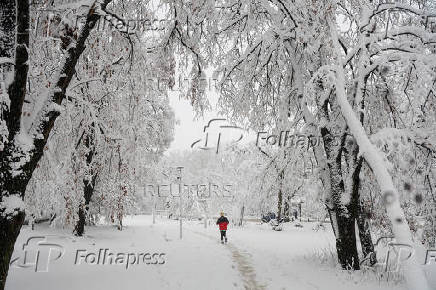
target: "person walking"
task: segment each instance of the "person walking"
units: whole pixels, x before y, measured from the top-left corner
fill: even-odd
[[[220,216],[217,221],[216,224],[219,225],[219,229],[221,234],[221,243],[227,243],[227,235],[226,237],[227,226],[229,223],[228,219],[224,216],[224,212],[221,211],[220,214]],[[224,242],[223,240],[224,238]]]

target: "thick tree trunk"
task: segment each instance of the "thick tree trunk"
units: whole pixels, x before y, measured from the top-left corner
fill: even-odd
[[[20,119],[22,112],[22,107],[26,93],[26,85],[28,68],[29,24],[29,4],[27,0],[2,0],[0,6],[0,34],[2,35],[0,43],[0,57],[9,58],[6,64],[1,64],[2,72],[8,74],[13,71],[14,76],[13,80],[8,87],[4,86],[3,89],[7,89],[7,95],[1,98],[9,97],[10,104],[0,103],[0,122],[7,127],[7,134],[0,135],[0,235],[0,290],[4,289],[8,272],[10,259],[13,252],[15,242],[18,236],[25,217],[24,208],[22,201],[31,173],[15,166],[24,156],[23,150],[15,144],[15,138],[20,128]],[[10,65],[13,59],[14,66]]]
[[[74,232],[76,236],[83,236],[84,232],[84,229],[86,221],[86,215],[85,211],[84,206],[80,205],[78,212],[78,220],[76,223],[75,227]]]
[[[392,225],[393,232],[398,243],[409,245],[413,245],[412,235],[403,210],[401,207],[399,194],[394,184],[392,177],[385,164],[382,156],[375,146],[371,143],[365,130],[357,117],[355,112],[347,99],[346,84],[346,74],[343,68],[342,55],[340,54],[341,48],[338,37],[336,22],[329,19],[329,24],[335,52],[337,57],[336,76],[335,84],[337,100],[347,124],[359,147],[364,149],[362,152],[362,156],[371,168],[382,192],[387,213]],[[423,269],[418,262],[416,256],[412,255],[403,264],[407,284],[410,289],[416,289],[425,290],[430,289],[426,276]]]
[[[338,257],[339,262],[343,269],[350,269],[359,270],[360,268],[358,253],[356,243],[355,223],[355,219],[345,214],[341,211],[335,211],[338,228],[337,227],[336,246]]]
[[[344,194],[344,184],[342,180],[341,163],[341,152],[334,152],[334,140],[326,127],[320,128],[324,144],[324,153],[319,146],[313,146],[314,156],[320,168],[320,177],[326,192],[325,202],[330,218],[333,230],[335,234],[339,261],[343,268],[350,268],[359,269],[359,262],[355,235],[355,220],[346,207],[342,206],[341,198]],[[296,84],[302,108],[304,119],[307,124],[316,124],[315,116],[311,112],[305,99],[305,81],[303,77],[302,69],[299,64],[290,59],[293,68],[295,72]],[[317,114],[321,114],[321,123],[330,124],[330,113],[327,101],[322,104],[318,104],[318,110]],[[354,238],[347,234],[347,227],[354,233]],[[351,224],[353,225],[351,230]]]
[[[344,207],[335,203],[334,209],[329,212],[336,239],[336,245],[338,260],[340,264],[343,269],[350,269],[359,270],[360,268],[359,258],[357,248],[356,240],[355,223],[355,219],[353,214],[351,214],[351,209],[348,207]],[[342,195],[333,189],[332,192],[332,196],[338,195],[340,196]]]
[[[23,199],[27,185],[42,155],[50,133],[56,119],[60,114],[56,108],[52,109],[53,103],[60,104],[65,97],[65,93],[75,71],[75,66],[85,47],[85,43],[91,31],[101,16],[95,12],[95,7],[91,8],[87,16],[86,22],[75,45],[69,47],[65,61],[60,69],[59,78],[49,90],[49,97],[35,118],[28,132],[28,136],[42,136],[42,139],[33,139],[33,149],[28,150],[18,142],[16,137],[20,132],[22,109],[26,93],[28,65],[29,31],[29,0],[2,0],[0,6],[1,10],[0,33],[8,36],[3,38],[1,43],[4,49],[0,51],[0,57],[10,58],[9,49],[15,49],[14,79],[7,89],[10,101],[9,105],[1,104],[0,121],[7,124],[8,133],[0,136],[0,185],[0,280],[0,290],[3,290],[8,272],[10,259],[16,239],[20,231],[25,215],[24,206],[18,202]],[[15,25],[10,26],[10,19],[3,19],[4,15],[9,17],[12,10],[16,11]],[[105,8],[111,0],[104,0],[100,7]],[[3,201],[7,200],[13,201],[13,208]],[[8,37],[12,33],[15,37]]]
[[[96,175],[93,175],[91,181],[84,180],[84,204],[83,204],[79,207],[78,216],[78,220],[76,224],[75,229],[74,231],[77,236],[82,236],[84,232],[84,229],[88,215],[89,208],[89,204],[91,200],[94,190]]]
[[[340,263],[343,269],[350,269],[359,270],[360,268],[359,260],[356,242],[355,223],[355,217],[353,213],[352,203],[347,205],[343,203],[343,198],[345,194],[345,188],[342,176],[342,171],[341,164],[343,140],[341,140],[341,144],[337,146],[334,145],[336,140],[333,138],[340,138],[336,136],[332,136],[327,128],[322,128],[321,132],[324,142],[324,146],[327,157],[330,162],[328,162],[328,169],[330,173],[331,195],[331,201],[329,201],[333,206],[329,211],[330,216],[336,239],[336,246],[339,263]]]
[[[92,168],[92,164],[93,158],[95,154],[95,148],[93,142],[92,137],[86,136],[84,143],[85,147],[89,150],[86,156],[86,163],[90,171],[91,175],[91,180],[83,179],[84,187],[84,204],[81,204],[78,211],[78,220],[74,229],[75,235],[79,236],[83,235],[89,208],[89,204],[91,200],[94,190],[97,174]]]
[[[290,217],[290,210],[289,199],[289,195],[285,200],[283,212],[283,215],[285,219],[289,219]]]
[[[21,211],[16,214],[12,216],[10,215],[6,216],[0,215],[0,288],[1,290],[5,289],[6,279],[9,267],[9,262],[13,252],[16,239],[18,237],[22,224],[24,221],[25,213]]]
[[[358,158],[358,147],[356,144],[353,153],[353,164],[357,164],[354,169],[352,173],[352,197],[351,201],[353,208],[353,213],[356,219],[357,223],[361,247],[363,255],[363,259],[368,265],[373,266],[377,261],[371,234],[370,229],[370,217],[369,213],[367,213],[363,203],[362,197],[361,197],[359,192],[360,186],[360,180],[359,175],[362,167],[363,161],[362,157]]]
[[[15,8],[15,0],[2,0],[0,3],[0,24],[2,35],[0,38],[0,57],[8,58],[12,59],[14,54],[15,32],[16,9]],[[12,70],[12,63],[4,63],[0,66],[1,68],[0,73],[5,74]],[[0,84],[5,80],[4,76],[0,76]],[[8,89],[2,86],[1,89]]]
[[[369,262],[367,262],[371,267],[377,263],[377,258],[374,250],[374,246],[370,230],[370,219],[365,212],[361,203],[359,206],[357,218],[357,222],[362,251],[364,259],[362,259]]]

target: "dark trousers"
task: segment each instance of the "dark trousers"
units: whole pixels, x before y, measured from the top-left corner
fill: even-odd
[[[227,240],[226,235],[226,230],[222,230],[220,231],[221,235],[221,240],[222,242],[223,238],[226,238]]]

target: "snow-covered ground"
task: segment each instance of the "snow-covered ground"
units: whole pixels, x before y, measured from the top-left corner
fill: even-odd
[[[242,228],[231,228],[228,232],[229,240],[251,263],[255,269],[258,285],[264,285],[266,289],[333,289],[337,290],[364,289],[406,289],[404,285],[393,282],[392,278],[388,284],[376,275],[367,271],[362,271],[358,273],[351,273],[338,269],[334,244],[334,237],[328,224],[325,230],[313,231],[314,223],[302,223],[303,227],[295,227],[293,223],[286,223],[282,232],[272,231],[268,224],[261,225],[253,223],[249,223]],[[189,226],[189,228],[208,235],[218,237],[215,227],[204,228],[199,222],[196,226]]]
[[[405,289],[405,286],[393,277],[383,277],[368,270],[352,273],[338,269],[335,263],[334,239],[329,226],[324,230],[312,231],[313,223],[303,223],[303,228],[298,228],[292,224],[287,224],[282,232],[272,231],[268,225],[249,223],[243,228],[230,227],[228,233],[229,241],[227,245],[220,244],[218,231],[213,223],[205,229],[201,222],[192,221],[184,222],[183,240],[179,239],[178,221],[159,218],[153,226],[151,216],[136,216],[125,219],[125,229],[121,232],[110,226],[100,226],[87,228],[87,235],[82,238],[73,237],[69,231],[50,228],[46,225],[38,225],[34,232],[27,227],[23,228],[15,246],[14,257],[21,257],[9,271],[6,289],[10,290],[91,289],[228,289],[339,289]],[[28,260],[24,264],[22,247],[29,237],[41,236],[54,246],[40,245],[32,251],[28,251]],[[102,263],[104,250],[127,255],[117,264]],[[36,249],[40,249],[40,267],[37,272],[31,263]],[[92,255],[85,259],[86,254],[93,253],[97,255],[101,248],[101,261],[96,265],[92,265]],[[64,253],[57,260],[58,245],[62,246]],[[51,257],[42,249],[52,247]],[[139,254],[150,253],[145,261]],[[46,260],[51,260],[48,264],[48,271],[44,273]],[[129,265],[125,263],[130,252]],[[75,266],[75,259],[80,264]]]
[[[6,289],[11,290],[40,290],[78,289],[82,290],[101,289],[234,289],[241,288],[241,283],[237,272],[231,267],[232,263],[231,257],[227,253],[226,249],[206,238],[187,232],[182,241],[178,239],[179,233],[177,225],[174,221],[158,220],[158,224],[153,225],[150,217],[140,216],[125,220],[126,227],[122,232],[113,227],[105,226],[87,228],[87,235],[83,238],[78,238],[71,236],[70,232],[40,226],[33,232],[27,227],[23,228],[16,243],[14,257],[22,255],[20,247],[31,236],[48,236],[48,241],[62,245],[66,251],[60,259],[50,262],[48,272],[35,272],[34,267],[30,268],[12,267],[9,272]],[[109,265],[106,258],[106,265],[90,265],[83,263],[83,259],[79,259],[81,265],[74,265],[77,250],[84,250],[91,252],[98,253],[99,249],[108,249],[113,253],[166,253],[158,262],[165,260],[165,264],[146,264],[142,260],[140,264],[130,265],[127,270],[124,262],[119,265]],[[49,235],[65,235],[67,238],[51,236]]]

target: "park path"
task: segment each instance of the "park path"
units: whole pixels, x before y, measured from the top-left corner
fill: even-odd
[[[207,238],[199,236],[186,230],[183,239],[179,239],[179,224],[173,220],[161,219],[154,225],[151,216],[134,216],[125,219],[123,231],[119,231],[110,225],[102,225],[88,228],[84,237],[79,238],[72,236],[69,228],[64,229],[51,227],[47,224],[38,224],[33,232],[30,227],[26,226],[22,229],[15,246],[14,257],[23,257],[27,254],[32,258],[39,250],[38,245],[32,245],[28,253],[24,251],[23,247],[30,237],[39,236],[46,237],[48,242],[63,246],[64,254],[57,260],[51,259],[46,272],[37,272],[34,268],[14,266],[10,268],[6,288],[10,290],[52,290],[103,289],[107,290],[124,289],[159,289],[164,290],[183,289],[201,290],[244,289],[244,282],[236,267],[232,257],[223,246]],[[124,259],[117,263],[92,262],[88,259],[77,259],[78,251],[97,257],[101,249],[106,249],[115,254],[163,253],[164,264],[148,264],[142,259],[135,263],[129,263]],[[42,261],[48,260],[51,253],[44,249],[40,249]]]
[[[249,255],[247,252],[239,250],[235,245],[230,242],[222,246],[226,247],[231,253],[233,261],[236,263],[238,271],[242,277],[245,289],[254,290],[260,290],[267,289],[266,286],[259,283],[256,278],[256,273],[250,261]],[[217,238],[201,232],[189,229],[189,231],[201,236],[211,239],[216,242]]]

